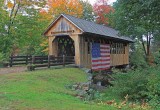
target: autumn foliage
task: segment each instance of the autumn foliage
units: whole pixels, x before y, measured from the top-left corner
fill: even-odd
[[[97,23],[102,24],[108,25],[109,21],[109,18],[107,17],[110,12],[114,12],[114,9],[112,8],[113,7],[107,4],[108,0],[97,0],[97,1],[94,5],[93,7],[94,11],[97,16],[96,19]]]
[[[41,13],[45,15],[45,17],[49,18],[48,19],[52,18],[56,18],[58,16],[62,13],[63,13],[76,16],[77,17],[81,17],[83,14],[83,7],[81,3],[80,4],[79,0],[48,0],[46,6],[47,7],[49,8],[46,10],[42,9],[41,12]]]

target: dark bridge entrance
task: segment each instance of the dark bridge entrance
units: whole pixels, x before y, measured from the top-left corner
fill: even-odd
[[[57,38],[56,38],[58,42],[58,56],[64,56],[62,55],[69,56],[75,56],[75,52],[74,41],[67,35],[63,35],[65,36],[57,36]]]

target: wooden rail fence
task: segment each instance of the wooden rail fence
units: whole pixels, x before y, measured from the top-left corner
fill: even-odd
[[[30,63],[31,63],[32,59],[31,61],[32,56],[27,55],[25,56],[10,56],[9,66],[12,67],[14,65],[24,65],[25,64],[26,65]]]
[[[74,56],[67,56],[63,55],[62,57],[56,57],[52,56],[48,55],[50,56],[11,56],[10,58],[10,62],[9,64],[11,68],[14,65],[29,65],[26,67],[30,70],[34,70],[35,68],[42,67],[46,67],[51,68],[49,67],[54,66],[63,65],[65,68],[65,65],[70,64],[75,64]]]

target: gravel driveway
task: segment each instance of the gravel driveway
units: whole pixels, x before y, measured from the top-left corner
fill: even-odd
[[[14,67],[10,67],[4,68],[0,68],[0,74],[5,74],[12,73],[16,73],[23,72],[27,70],[27,67],[25,66],[18,66]]]

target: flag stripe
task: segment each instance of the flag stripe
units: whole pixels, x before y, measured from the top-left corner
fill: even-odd
[[[104,62],[108,62],[106,61],[110,62],[110,59],[105,59],[103,60],[92,60],[92,63],[97,62],[101,62],[99,63]]]
[[[107,44],[93,43],[92,46],[92,70],[96,71],[101,70],[105,70],[110,68],[110,46],[111,45]]]
[[[98,62],[92,62],[92,64],[93,66],[97,64],[110,64],[110,61],[104,61],[100,63]]]

